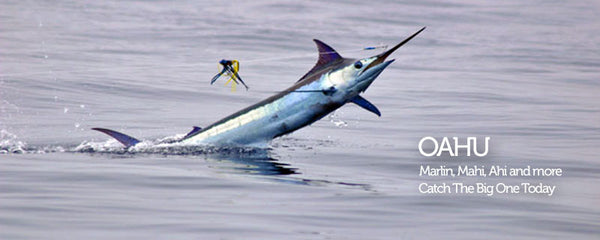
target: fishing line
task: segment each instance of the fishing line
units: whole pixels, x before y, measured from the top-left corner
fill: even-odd
[[[333,93],[337,90],[333,89],[324,89],[320,90],[316,89],[318,90],[295,90],[289,91],[291,90],[273,91],[254,91],[252,92],[261,93],[270,93],[268,94],[277,93],[293,93],[291,92],[298,93],[322,93],[328,95]]]
[[[88,68],[84,69],[56,70],[36,71],[28,72],[6,73],[0,73],[0,77],[14,77],[34,75],[51,74],[58,74],[81,73],[103,71],[119,70],[140,69],[157,68],[157,65],[139,65],[137,66],[107,67],[108,68]],[[243,60],[239,62],[246,63],[256,63],[292,59],[310,57],[314,57],[314,53],[309,54],[302,54],[290,56],[282,57],[261,58],[255,59]],[[206,66],[214,64],[213,62],[201,62],[197,63],[184,64],[168,65],[160,65],[161,68],[166,67],[195,67]],[[388,45],[379,45],[375,46],[367,47],[364,48],[339,51],[343,53],[352,52],[369,51],[379,49],[387,49]],[[328,54],[334,52],[323,52],[319,54]],[[44,53],[46,57],[48,53]]]

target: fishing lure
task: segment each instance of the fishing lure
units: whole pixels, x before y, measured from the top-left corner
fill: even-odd
[[[386,45],[379,45],[377,46],[369,46],[362,49],[363,50],[370,50],[383,49],[387,49],[388,46]]]
[[[242,83],[246,89],[246,90],[250,89],[248,87],[241,78],[238,73],[239,71],[239,62],[236,60],[229,60],[223,59],[219,62],[223,67],[223,69],[217,74],[213,77],[211,81],[211,85],[221,76],[224,74],[230,77],[226,82],[225,85],[232,84],[231,91],[235,91],[236,89],[237,84],[239,84],[238,81]]]

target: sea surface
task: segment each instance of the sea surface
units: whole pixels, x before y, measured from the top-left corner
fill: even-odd
[[[600,3],[596,1],[218,1],[35,1],[1,0],[0,11],[0,239],[600,239]],[[392,55],[396,59],[362,95],[381,109],[381,118],[350,103],[314,124],[272,141],[268,149],[232,149],[139,153],[123,150],[118,142],[89,128],[102,127],[119,130],[148,142],[180,137],[195,126],[205,126],[290,86],[314,65],[317,55],[312,38],[323,40],[348,58],[370,57],[403,40],[425,25],[427,29]],[[554,194],[423,194],[418,189],[421,182],[508,183],[533,182],[557,186]],[[551,177],[419,177],[421,165],[456,167],[460,165],[560,168],[564,175]],[[491,137],[487,156],[425,157],[419,153],[418,142],[426,136],[441,138]],[[221,59],[239,59],[241,76],[251,89],[232,92],[223,79],[209,85]],[[382,47],[374,50],[362,50],[367,47]]]

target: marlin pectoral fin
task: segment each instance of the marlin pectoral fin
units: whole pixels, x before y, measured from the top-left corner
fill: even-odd
[[[358,95],[353,98],[350,101],[367,110],[377,115],[377,116],[381,116],[381,114],[377,107],[364,98]]]
[[[182,138],[183,139],[189,138],[188,137],[193,135],[200,131],[202,128],[197,126],[193,126],[193,127],[192,131],[191,131]]]
[[[114,138],[121,143],[126,147],[130,147],[135,145],[140,142],[138,139],[132,137],[122,133],[113,130],[102,128],[92,128],[92,130],[94,130],[102,132]]]
[[[227,68],[223,68],[223,70],[219,73],[215,75],[212,79],[210,83],[212,85],[221,75],[227,71]]]

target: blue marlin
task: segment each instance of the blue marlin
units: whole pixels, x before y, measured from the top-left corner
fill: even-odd
[[[196,127],[182,138],[175,142],[160,144],[161,145],[195,146],[199,145],[208,146],[224,147],[254,146],[263,145],[273,139],[290,133],[311,124],[344,105],[351,102],[381,117],[381,113],[376,106],[359,95],[366,90],[387,66],[391,64],[394,60],[385,61],[389,55],[423,31],[424,27],[387,51],[371,57],[360,59],[343,58],[333,48],[319,40],[314,39],[320,55],[315,66],[291,87],[257,103],[230,115],[216,122],[205,128]],[[113,130],[102,128],[92,128],[96,130],[108,134],[129,148],[139,143],[138,139]]]

